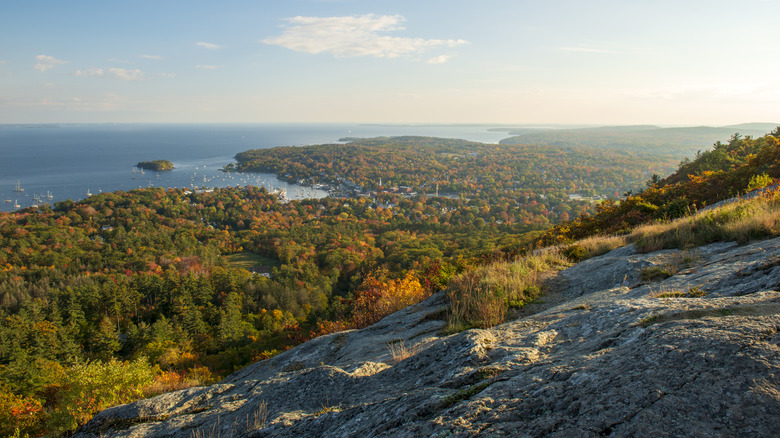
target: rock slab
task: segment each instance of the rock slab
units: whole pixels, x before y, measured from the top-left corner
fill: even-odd
[[[630,245],[564,270],[550,284],[557,299],[544,311],[486,330],[472,330],[450,335],[442,334],[445,305],[443,293],[390,316],[369,328],[320,337],[272,358],[250,366],[209,387],[186,389],[102,411],[75,434],[82,437],[327,437],[510,436],[779,436],[780,426],[780,238],[745,245],[715,244],[688,251],[669,250],[639,255]],[[675,274],[662,280],[649,278],[661,268]]]

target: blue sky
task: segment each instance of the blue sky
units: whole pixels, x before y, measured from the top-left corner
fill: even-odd
[[[760,0],[720,1],[598,1],[407,0],[169,1],[98,1],[0,0],[0,123],[103,122],[179,122],[190,123],[261,122],[505,123],[509,124],[542,123],[720,125],[755,121],[780,122],[780,25],[780,1]]]

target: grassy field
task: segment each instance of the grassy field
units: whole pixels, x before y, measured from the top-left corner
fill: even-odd
[[[231,266],[238,268],[249,269],[258,265],[270,268],[270,267],[278,265],[278,261],[254,253],[246,252],[227,255],[226,257]]]

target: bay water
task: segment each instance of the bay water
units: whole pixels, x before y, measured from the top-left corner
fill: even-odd
[[[351,124],[240,124],[222,125],[86,124],[54,124],[50,125],[0,125],[0,212],[33,206],[37,202],[53,203],[68,199],[79,200],[95,193],[151,187],[203,188],[253,185],[286,190],[288,198],[323,197],[327,192],[297,186],[278,180],[274,174],[221,172],[220,168],[234,161],[235,154],[251,149],[331,143],[338,143],[342,137],[367,137],[412,135],[463,139],[494,144],[507,135],[505,131],[489,130],[490,126],[476,125],[373,125]],[[142,173],[134,167],[139,161],[168,160],[174,164],[175,170],[160,172],[146,170]],[[17,183],[23,191],[16,191]]]

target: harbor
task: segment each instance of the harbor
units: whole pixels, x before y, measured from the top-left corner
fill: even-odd
[[[101,181],[60,184],[58,189],[52,185],[31,182],[27,184],[28,190],[23,189],[21,180],[10,186],[0,187],[0,199],[5,200],[0,205],[0,211],[7,212],[29,207],[52,207],[56,202],[68,200],[78,201],[105,191],[126,191],[151,187],[176,188],[200,190],[228,187],[237,187],[254,186],[264,188],[270,192],[279,194],[283,201],[311,198],[321,198],[329,195],[326,186],[309,187],[282,181],[272,174],[263,173],[227,172],[220,170],[225,163],[183,163],[180,167],[173,170],[161,172],[151,172],[133,167],[130,172],[121,172],[112,178],[107,176]]]

